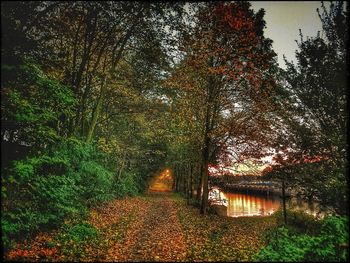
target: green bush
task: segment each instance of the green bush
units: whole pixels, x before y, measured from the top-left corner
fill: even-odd
[[[3,196],[4,200],[2,211],[3,241],[5,245],[9,243],[9,240],[17,236],[25,236],[35,231],[44,226],[51,227],[56,226],[66,217],[78,212],[81,205],[78,201],[76,191],[78,190],[75,179],[64,175],[68,170],[68,164],[66,160],[46,155],[29,158],[25,160],[15,162],[13,168],[8,172],[10,176],[4,178],[3,182],[5,185],[6,190]]]
[[[57,237],[57,240],[63,242],[61,243],[69,242],[72,240],[76,243],[80,243],[97,238],[99,233],[97,229],[88,223],[84,222],[83,223],[67,226],[66,227],[62,233]]]
[[[87,201],[89,205],[90,204],[94,204],[100,201],[107,201],[113,198],[114,196],[112,193],[113,189],[112,188],[113,173],[112,173],[99,164],[93,161],[83,161],[79,170],[79,173],[81,176],[80,184],[83,190],[83,199]]]
[[[267,237],[268,245],[256,254],[254,260],[257,261],[280,261],[284,262],[307,261],[325,262],[330,261],[336,262],[348,260],[348,250],[344,249],[344,245],[348,243],[348,229],[347,218],[334,216],[330,216],[322,220],[322,224],[319,233],[313,236],[305,234],[293,234],[286,227],[281,227],[268,232]]]
[[[292,230],[293,232],[300,233],[314,234],[318,232],[321,226],[321,221],[319,220],[315,220],[315,218],[311,215],[304,212],[287,209],[286,211],[287,217],[287,222],[289,230]],[[283,211],[280,209],[273,215],[276,217],[278,225],[282,226],[284,223]]]
[[[135,173],[130,172],[126,172],[121,175],[121,177],[116,181],[115,186],[115,192],[118,197],[128,196],[132,196],[137,195],[140,191],[139,185],[137,181],[137,177]]]
[[[48,244],[51,245],[60,244],[61,250],[65,256],[65,260],[70,261],[75,261],[81,259],[86,253],[85,249],[88,244],[92,245],[101,242],[100,237],[99,231],[93,226],[86,222],[79,222],[81,223],[74,224],[64,225],[61,229],[59,234],[54,238],[53,244]]]
[[[111,199],[113,196],[112,186],[113,182],[113,173],[103,168],[102,156],[93,145],[74,140],[70,140],[61,144],[52,150],[42,154],[39,156],[29,157],[23,160],[14,162],[12,169],[8,170],[2,178],[3,188],[2,197],[3,199],[2,212],[3,243],[6,248],[13,239],[20,237],[26,237],[40,229],[56,227],[60,225],[65,218],[79,217],[87,211],[87,207],[98,202]]]
[[[66,218],[79,218],[84,216],[89,207],[116,197],[131,196],[137,195],[142,190],[142,178],[140,174],[127,170],[119,175],[106,169],[105,155],[98,151],[95,146],[76,139],[69,139],[42,153],[25,159],[13,162],[12,168],[5,171],[2,178],[2,198],[3,202],[2,209],[2,239],[5,249],[9,247],[13,241],[28,237],[40,230],[55,228],[59,227]]]

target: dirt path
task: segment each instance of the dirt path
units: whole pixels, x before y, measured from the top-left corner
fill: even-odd
[[[186,255],[186,249],[181,227],[177,214],[177,209],[173,199],[170,198],[171,194],[171,183],[169,170],[164,170],[151,184],[147,195],[142,198],[136,198],[138,205],[134,207],[135,202],[131,199],[129,204],[123,207],[133,207],[124,215],[120,217],[119,222],[123,222],[123,218],[130,219],[132,216],[132,222],[126,228],[123,239],[112,239],[116,242],[109,243],[106,261],[131,261],[135,262],[146,261],[185,261]],[[109,231],[113,236],[116,233]]]
[[[170,198],[168,193],[154,193],[143,198],[137,210],[132,223],[128,227],[123,240],[117,240],[109,245],[106,261],[184,261],[186,255],[186,251],[182,234],[181,226],[178,220],[176,208]]]
[[[149,209],[145,215],[143,228],[139,230],[137,238],[138,242],[135,243],[131,251],[132,257],[132,261],[182,261],[185,259],[186,253],[181,227],[177,217],[177,212],[173,204],[173,201],[168,198],[166,194],[155,194],[152,198],[153,200]]]
[[[141,198],[136,198],[130,199],[122,205],[125,211],[117,211],[119,206],[117,202],[109,208],[113,210],[106,214],[119,214],[119,216],[112,225],[120,225],[123,221],[125,225],[124,229],[109,230],[105,231],[109,240],[115,240],[107,244],[107,254],[104,260],[109,261],[184,261],[186,256],[186,249],[184,239],[183,239],[181,226],[178,220],[176,206],[172,203],[175,201],[170,198],[171,182],[168,170],[164,170],[150,185],[149,190],[147,195]],[[130,208],[125,210],[125,206]],[[123,233],[115,234],[119,231]]]
[[[167,173],[164,173],[163,180],[155,180],[151,186],[148,194],[142,196],[117,199],[99,206],[91,210],[89,218],[83,221],[67,222],[64,227],[51,233],[42,233],[28,243],[18,244],[5,258],[14,261],[40,261],[129,262],[160,261],[164,262],[213,261],[250,261],[254,255],[263,245],[261,237],[263,232],[275,224],[275,220],[271,217],[233,218],[220,217],[216,215],[200,215],[197,208],[186,205],[186,200],[168,190],[172,183],[168,181]],[[88,232],[91,237],[86,239]]]

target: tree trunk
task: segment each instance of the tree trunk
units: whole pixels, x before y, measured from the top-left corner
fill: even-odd
[[[205,129],[204,134],[204,143],[202,151],[202,178],[203,190],[201,206],[200,212],[201,214],[205,214],[207,209],[208,203],[208,172],[209,156],[210,138],[209,136],[210,128],[212,125],[211,121],[212,111],[212,106],[211,106],[213,98],[213,89],[212,80],[210,77],[209,82],[208,89],[208,93],[206,109]]]
[[[285,188],[285,182],[283,177],[282,182],[282,198],[283,208],[284,224],[287,225],[287,221],[286,208],[286,203]]]
[[[186,164],[184,164],[182,169],[183,183],[183,192],[185,195],[186,197],[187,187],[187,173]]]
[[[179,165],[176,165],[175,181],[175,191],[178,192],[179,190],[179,180],[180,176],[179,171]]]
[[[209,146],[210,138],[207,136],[205,140],[205,146],[203,149],[203,154],[202,173],[202,178],[203,190],[201,206],[200,212],[201,214],[205,214],[207,209],[208,203],[208,190],[209,192],[208,185],[208,174],[209,154]]]
[[[123,157],[120,167],[118,174],[118,182],[120,182],[121,176],[123,171],[125,167],[126,159],[126,151],[124,151]]]
[[[95,129],[100,113],[103,101],[103,99],[106,87],[105,83],[106,81],[106,76],[105,76],[102,81],[101,88],[100,96],[99,97],[94,110],[90,126],[89,127],[86,140],[87,142],[91,142]]]
[[[190,179],[189,183],[190,195],[190,199],[194,198],[193,197],[193,165],[191,162],[190,167]]]
[[[200,164],[199,178],[199,182],[197,188],[197,200],[199,204],[201,204],[202,196],[202,184],[203,186],[202,181],[202,168]]]
[[[173,170],[173,180],[172,189],[173,191],[176,190],[176,165],[175,163]]]

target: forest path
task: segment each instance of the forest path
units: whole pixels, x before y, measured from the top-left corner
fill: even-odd
[[[137,209],[132,212],[134,214],[133,221],[127,228],[124,238],[121,240],[112,238],[115,242],[110,243],[105,261],[131,261],[135,262],[146,261],[185,261],[186,255],[186,249],[182,232],[181,226],[178,219],[176,207],[170,197],[170,193],[155,193],[149,194],[142,198],[137,198],[140,205]],[[125,216],[130,218],[130,214]]]
[[[211,214],[205,215],[200,215],[196,207],[186,205],[186,200],[177,194],[170,192],[171,180],[167,181],[155,179],[150,185],[149,192],[141,196],[118,199],[102,204],[90,210],[88,218],[66,221],[63,227],[50,233],[43,232],[28,242],[19,244],[5,256],[6,260],[19,261],[45,261],[124,262],[133,262],[158,261],[162,262],[215,261],[252,261],[253,255],[265,244],[261,238],[265,230],[275,225],[274,217],[227,218]],[[170,177],[165,175],[163,179]]]
[[[125,215],[122,215],[119,220],[129,221],[131,217],[133,222],[126,226],[125,234],[123,239],[116,239],[112,237],[110,240],[116,240],[108,245],[107,261],[184,261],[186,258],[186,248],[180,222],[177,215],[177,209],[173,198],[171,198],[171,188],[173,181],[169,170],[166,169],[154,178],[149,185],[148,192],[145,196],[134,199],[138,205],[134,207],[135,201],[129,200],[129,205],[123,204],[132,208],[126,211]],[[114,231],[109,231],[112,235],[116,235]]]

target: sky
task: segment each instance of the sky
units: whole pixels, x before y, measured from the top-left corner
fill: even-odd
[[[287,58],[287,60],[296,62],[295,57],[295,52],[298,48],[295,40],[300,40],[299,29],[301,29],[305,40],[307,36],[312,37],[317,36],[317,31],[321,31],[322,26],[316,10],[318,8],[322,10],[320,1],[250,1],[254,10],[257,11],[262,8],[265,9],[265,17],[264,18],[266,22],[265,36],[273,40],[273,48],[278,56],[278,63],[280,67],[285,68],[285,64],[283,58],[283,53]],[[329,7],[329,2],[324,1],[326,7]]]

